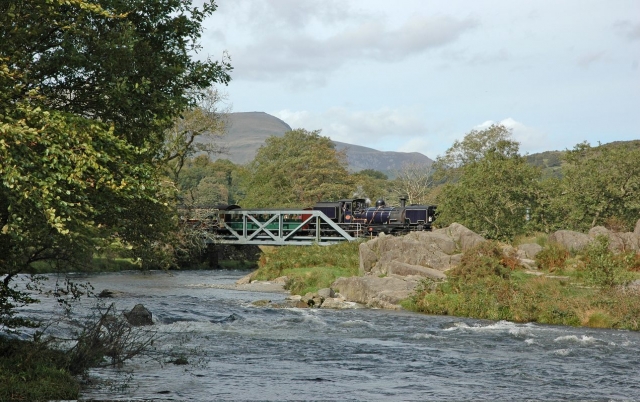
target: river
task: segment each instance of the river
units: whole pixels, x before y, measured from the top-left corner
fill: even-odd
[[[154,329],[161,338],[154,346],[174,355],[188,354],[189,365],[164,364],[147,358],[137,358],[120,368],[93,369],[81,396],[85,400],[144,400],[167,401],[254,400],[361,400],[371,401],[486,400],[635,400],[640,398],[640,334],[636,332],[497,322],[442,316],[431,316],[399,311],[373,310],[276,309],[252,306],[251,302],[262,299],[281,300],[287,296],[282,293],[259,293],[225,289],[246,273],[242,271],[181,271],[170,274],[162,272],[128,272],[74,276],[77,281],[89,281],[98,292],[107,289],[124,292],[114,300],[119,310],[128,310],[140,302],[153,313]],[[35,315],[46,315],[50,305],[43,303],[28,309]],[[90,300],[78,308],[88,311]]]

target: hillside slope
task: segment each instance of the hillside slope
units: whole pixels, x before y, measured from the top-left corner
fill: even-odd
[[[239,113],[230,113],[228,117],[229,123],[227,135],[219,142],[228,149],[228,153],[220,156],[237,164],[244,164],[250,162],[254,157],[258,149],[270,135],[281,136],[292,129],[288,124],[276,117],[263,112],[243,112]],[[365,169],[374,169],[393,176],[393,171],[401,169],[407,163],[423,164],[428,165],[433,161],[423,154],[415,152],[410,153],[382,151],[367,147],[334,141],[337,150],[346,150],[349,167],[351,171],[359,171]]]

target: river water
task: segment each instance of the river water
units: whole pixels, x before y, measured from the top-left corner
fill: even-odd
[[[186,354],[190,365],[165,364],[146,358],[137,358],[121,368],[94,369],[82,394],[84,400],[178,400],[199,401],[222,400],[324,400],[409,401],[438,400],[640,400],[640,334],[635,332],[485,321],[444,316],[431,316],[399,311],[370,310],[277,309],[251,306],[251,302],[262,299],[283,300],[287,294],[247,292],[223,288],[247,273],[242,271],[183,271],[171,273],[155,272],[148,273],[130,272],[75,276],[78,281],[88,280],[97,290],[108,289],[123,292],[115,301],[119,310],[128,310],[140,302],[153,313],[154,329],[162,338],[154,345],[172,355]],[[47,314],[45,303],[32,309],[31,314]]]

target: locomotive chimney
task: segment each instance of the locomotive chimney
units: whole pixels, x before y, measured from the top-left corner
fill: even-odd
[[[400,205],[403,209],[406,205],[407,198],[405,197],[401,197],[400,200]]]

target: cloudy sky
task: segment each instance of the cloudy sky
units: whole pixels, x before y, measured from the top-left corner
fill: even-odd
[[[564,149],[586,140],[593,144],[640,138],[640,0],[479,0],[394,0],[217,0],[218,10],[206,21],[200,56],[218,59],[227,50],[234,68],[233,81],[224,89],[233,112],[263,111],[281,118],[294,128],[317,129],[334,140],[390,151],[418,151],[434,159],[471,129],[486,127],[495,121],[511,128],[524,153]]]

